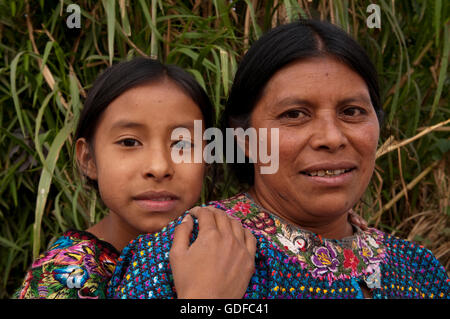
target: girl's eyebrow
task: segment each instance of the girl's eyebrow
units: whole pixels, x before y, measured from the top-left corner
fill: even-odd
[[[111,127],[111,130],[129,128],[137,128],[137,129],[146,127],[146,125],[142,123],[128,120],[118,120],[120,121],[116,121]],[[169,126],[169,130],[172,130],[176,128],[181,128],[194,129],[194,121],[188,121],[190,122],[179,123]]]
[[[127,120],[120,120],[116,122],[111,126],[111,130],[117,129],[130,128],[142,128],[146,126],[143,123],[135,122]]]

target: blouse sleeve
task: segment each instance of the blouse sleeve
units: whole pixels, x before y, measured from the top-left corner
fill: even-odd
[[[116,258],[107,251],[103,250],[97,245],[96,241],[89,238],[77,238],[64,236],[59,238],[51,248],[34,261],[31,267],[26,274],[25,278],[22,285],[15,294],[15,297],[21,299],[75,299],[82,298],[93,299],[106,298],[106,290],[107,284],[114,270],[116,262]]]

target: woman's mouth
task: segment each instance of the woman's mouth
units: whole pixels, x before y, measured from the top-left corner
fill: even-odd
[[[310,181],[314,185],[330,187],[339,187],[344,186],[351,182],[355,176],[355,174],[357,167],[354,163],[348,162],[335,163],[329,162],[331,163],[319,163],[305,168],[304,170],[300,171],[301,176],[304,176],[309,183]]]
[[[338,176],[343,174],[349,172],[355,168],[350,168],[348,169],[323,169],[311,171],[304,171],[300,173],[303,174],[310,176],[329,177]]]

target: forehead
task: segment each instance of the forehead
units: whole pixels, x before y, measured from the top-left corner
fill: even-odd
[[[362,77],[345,64],[332,57],[313,57],[292,62],[275,73],[267,83],[262,93],[262,98],[281,99],[294,95],[300,95],[304,98],[316,99],[321,98],[329,98],[333,96],[341,98],[346,98],[350,95],[365,95],[369,98],[369,92],[366,83]]]
[[[163,129],[167,127],[175,126],[179,123],[183,123],[203,118],[202,113],[198,105],[174,83],[168,80],[159,82],[142,85],[126,91],[108,105],[101,117],[98,125],[109,129],[118,127],[117,123],[123,123],[130,122],[142,124],[141,126],[148,126]]]

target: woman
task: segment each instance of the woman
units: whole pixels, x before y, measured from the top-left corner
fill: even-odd
[[[267,149],[279,149],[279,170],[272,174],[261,174],[262,163],[236,164],[237,176],[251,185],[248,192],[212,204],[222,209],[255,232],[258,243],[254,273],[244,298],[449,298],[450,281],[444,269],[430,252],[423,247],[394,237],[375,229],[362,230],[349,222],[349,211],[360,199],[367,187],[374,169],[376,151],[383,114],[380,102],[376,71],[362,48],[344,32],[331,24],[308,20],[293,23],[275,28],[259,39],[250,49],[239,66],[224,115],[224,124],[234,128],[277,129],[280,140],[267,139]],[[134,285],[127,278],[134,267],[123,264],[117,269],[110,292],[112,296],[121,297],[120,288],[125,291]],[[143,244],[130,247],[134,254],[154,255],[154,250],[146,248],[160,239],[143,237]],[[169,227],[160,237],[169,238],[173,227]],[[173,249],[170,258],[177,261],[178,253]],[[147,289],[151,294],[156,288],[150,284]],[[249,146],[244,144],[244,152],[249,156]]]

